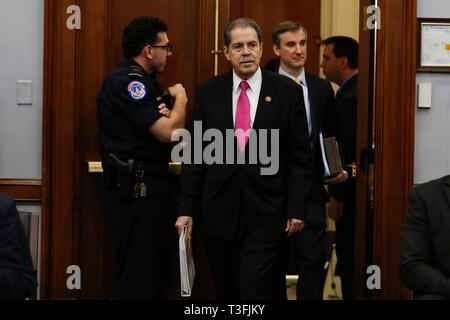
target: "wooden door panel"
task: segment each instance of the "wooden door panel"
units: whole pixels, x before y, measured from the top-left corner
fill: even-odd
[[[45,22],[44,89],[43,122],[43,191],[42,212],[41,289],[41,297],[57,296],[61,298],[70,298],[70,293],[65,286],[66,268],[73,263],[73,251],[74,253],[72,213],[74,203],[72,197],[74,153],[74,130],[73,115],[75,96],[75,71],[76,63],[74,59],[76,44],[76,34],[69,31],[65,26],[66,16],[62,13],[73,2],[68,0],[61,1],[45,1]],[[58,175],[65,178],[57,179]],[[64,233],[64,237],[60,236]]]
[[[134,18],[140,16],[148,15],[157,17],[163,20],[168,26],[168,34],[169,40],[173,46],[173,53],[168,59],[168,63],[163,73],[157,76],[159,81],[166,87],[179,82],[185,86],[190,97],[194,95],[196,64],[195,65],[196,50],[196,6],[194,0],[154,0],[150,1],[146,0],[134,0],[126,1],[116,0],[111,2],[108,15],[110,32],[109,35],[109,66],[111,70],[118,62],[123,61],[122,46],[122,36],[124,27]]]
[[[107,45],[107,41],[99,41],[99,39],[107,39],[108,29],[106,14],[109,5],[107,0],[83,0],[80,5],[83,10],[83,24],[79,37],[79,43],[77,55],[77,96],[75,112],[76,134],[75,143],[77,154],[74,164],[76,168],[74,189],[77,196],[74,208],[74,225],[76,237],[74,241],[77,247],[74,253],[76,260],[82,271],[82,290],[74,292],[78,298],[84,299],[107,298],[110,291],[113,274],[111,273],[112,259],[112,245],[107,232],[99,199],[99,176],[87,173],[87,161],[100,161],[98,142],[96,99],[105,74],[110,71],[106,62],[109,51]]]

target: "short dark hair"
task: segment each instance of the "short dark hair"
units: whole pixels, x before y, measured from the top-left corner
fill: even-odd
[[[285,21],[276,25],[272,33],[272,42],[278,47],[280,47],[280,40],[281,42],[280,35],[282,34],[289,31],[293,31],[294,32],[299,30],[303,30],[305,34],[305,38],[307,39],[308,35],[306,28],[304,28],[302,24],[298,22],[292,21]]]
[[[334,36],[327,39],[323,41],[323,45],[334,44],[333,53],[337,58],[346,57],[348,60],[349,67],[352,69],[358,69],[358,56],[359,46],[357,41],[352,38],[343,36]]]
[[[167,32],[167,25],[161,20],[157,18],[148,16],[144,16],[133,19],[125,28],[123,34],[122,45],[124,57],[128,59],[138,56],[141,53],[143,48],[148,44],[153,45],[158,41],[158,33],[163,32]]]
[[[224,32],[224,46],[228,48],[231,42],[231,32],[236,26],[247,27],[251,27],[255,29],[260,45],[262,42],[262,31],[260,27],[253,19],[247,18],[239,18],[229,23]]]

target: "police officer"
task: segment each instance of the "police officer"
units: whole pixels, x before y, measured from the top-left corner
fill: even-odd
[[[161,85],[157,82],[155,75],[163,71],[172,48],[167,35],[167,25],[162,21],[153,17],[138,17],[125,28],[123,36],[123,50],[125,58],[105,79],[98,97],[98,131],[104,171],[102,178],[102,201],[105,217],[109,225],[116,251],[117,271],[113,295],[114,299],[156,299],[161,298],[165,251],[167,218],[167,175],[170,152],[171,135],[173,131],[184,126],[187,99],[185,90],[180,83],[170,87],[165,95]],[[169,104],[173,100],[173,108]]]

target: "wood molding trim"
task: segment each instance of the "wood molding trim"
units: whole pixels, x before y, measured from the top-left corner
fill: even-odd
[[[358,85],[357,130],[357,150],[356,154],[357,168],[355,215],[355,223],[354,248],[355,252],[354,271],[353,279],[354,295],[355,299],[364,299],[368,298],[365,284],[366,272],[367,265],[370,265],[371,251],[371,241],[367,240],[372,236],[370,230],[366,227],[371,219],[371,211],[368,205],[369,197],[368,192],[370,176],[367,163],[364,171],[362,167],[361,151],[370,147],[372,143],[373,97],[374,86],[373,79],[373,46],[373,31],[367,29],[366,24],[367,15],[366,8],[371,4],[372,0],[360,0],[359,60],[358,63],[359,74]]]
[[[375,110],[376,125],[375,142],[375,196],[374,219],[374,240],[373,263],[381,268],[381,276],[382,290],[375,290],[373,295],[374,299],[410,299],[410,294],[401,282],[399,276],[399,248],[401,228],[408,206],[408,195],[413,185],[414,167],[414,138],[415,104],[416,60],[416,31],[417,5],[416,1],[404,0],[380,0],[379,4],[381,11],[381,28],[378,34],[377,44],[378,48],[377,57],[377,78]]]
[[[42,181],[39,179],[0,179],[0,191],[8,195],[14,199],[17,204],[40,204],[42,199]]]

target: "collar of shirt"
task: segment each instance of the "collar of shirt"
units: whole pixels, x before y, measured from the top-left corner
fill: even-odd
[[[284,71],[280,65],[278,73],[280,74],[288,77],[295,81],[296,79],[300,79],[302,81],[301,83],[302,87],[307,87],[306,76],[306,72],[304,68],[303,69],[302,73],[297,77],[294,76]]]
[[[238,90],[240,94],[241,87],[240,89],[240,84],[242,81],[246,81],[249,85],[249,90],[253,91],[261,88],[262,82],[262,77],[261,68],[257,68],[259,69],[254,73],[252,77],[247,80],[245,80],[241,79],[233,70],[233,92],[237,93]]]
[[[358,74],[358,72],[356,72],[354,73],[344,80],[341,85],[340,88],[343,88],[348,81],[352,78]]]
[[[252,77],[247,80],[241,79],[233,70],[233,97],[232,101],[233,105],[232,104],[233,112],[233,124],[235,124],[236,112],[238,100],[241,92],[240,83],[245,80],[249,85],[249,89],[246,91],[250,104],[250,112],[251,128],[253,125],[256,113],[259,100],[259,96],[261,91],[262,83],[262,75],[261,68],[259,68]]]
[[[311,108],[309,100],[309,93],[306,81],[306,72],[304,68],[303,69],[301,74],[297,77],[294,76],[284,71],[280,65],[279,70],[279,74],[286,76],[290,78],[295,81],[295,80],[300,78],[301,82],[300,86],[302,87],[304,96],[304,100],[306,115],[307,116],[308,130],[310,137],[312,137],[312,127],[311,112]],[[312,139],[311,141],[311,147],[312,145]]]

